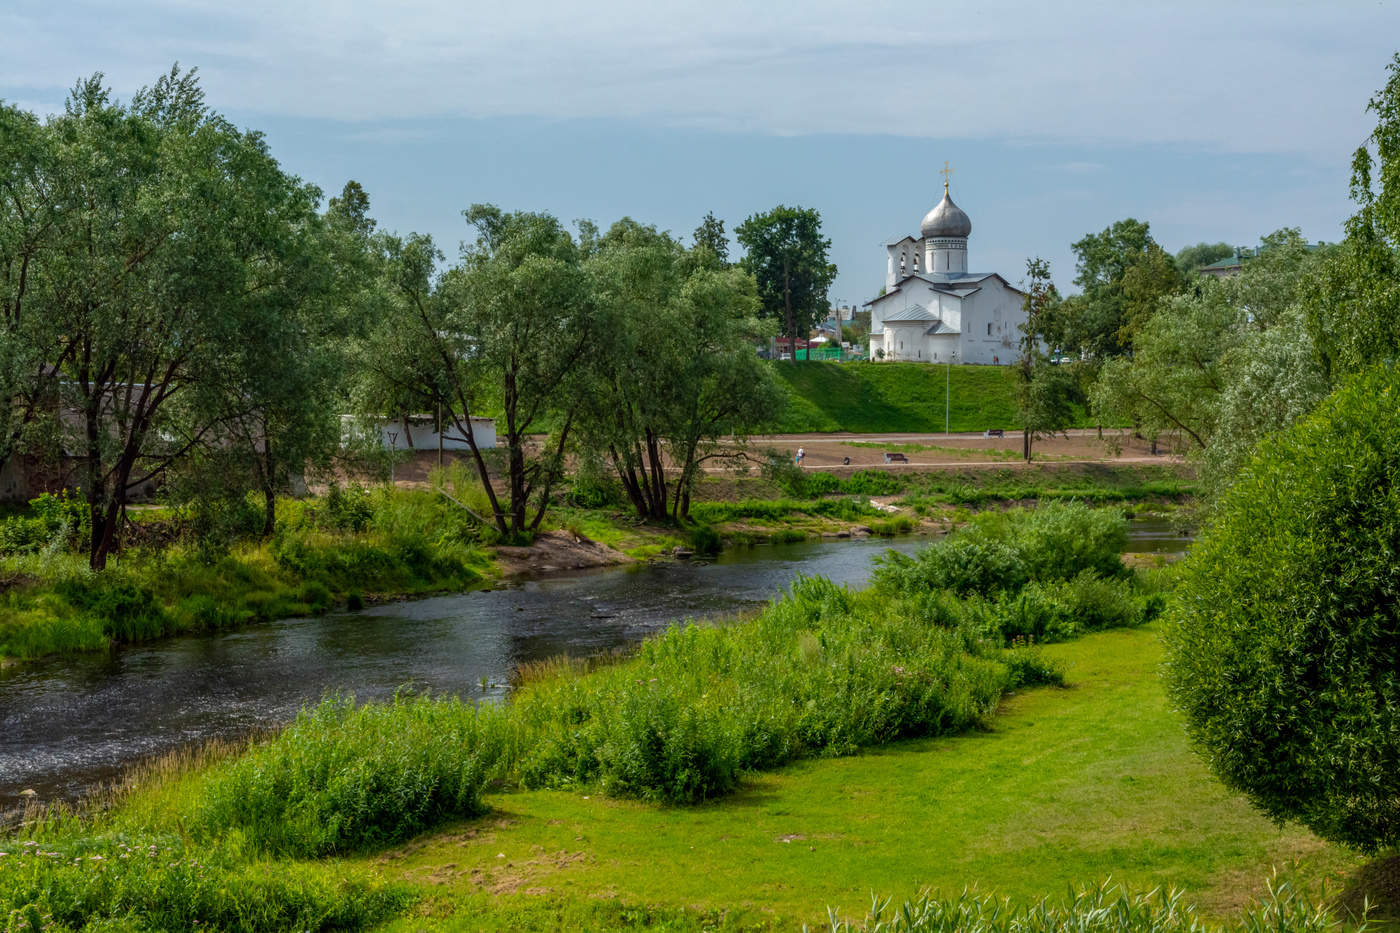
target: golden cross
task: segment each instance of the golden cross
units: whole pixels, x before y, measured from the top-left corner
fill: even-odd
[[[939,174],[944,175],[945,190],[948,186],[949,177],[953,174],[954,170],[950,167],[949,162],[945,159],[944,168],[939,171]]]

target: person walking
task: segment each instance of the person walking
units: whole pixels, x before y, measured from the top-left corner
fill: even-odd
[[[805,456],[805,450],[800,446],[797,450],[795,457],[795,464],[800,467]]]

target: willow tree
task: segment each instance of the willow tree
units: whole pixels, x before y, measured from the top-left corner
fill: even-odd
[[[359,397],[368,412],[430,404],[440,406],[443,422],[456,428],[467,443],[492,514],[478,517],[507,538],[520,538],[538,530],[565,465],[563,454],[582,400],[574,380],[596,334],[577,243],[552,215],[526,212],[505,213],[490,205],[475,205],[463,214],[479,235],[465,245],[458,265],[442,270],[443,257],[426,235],[378,236],[380,272],[378,319],[357,354],[363,368]],[[504,490],[499,490],[470,419],[485,416],[497,417],[497,438],[505,448]],[[546,433],[553,435],[540,451],[531,438]]]
[[[252,398],[228,404],[248,365],[271,372],[299,348],[277,339],[277,325],[292,292],[303,293],[313,252],[319,191],[282,172],[258,133],[239,130],[207,107],[195,74],[176,68],[125,104],[115,101],[98,74],[74,87],[63,113],[49,120],[33,139],[44,149],[39,172],[54,217],[29,268],[37,297],[27,311],[42,316],[52,340],[42,357],[60,367],[56,408],[63,413],[64,446],[81,460],[80,480],[91,518],[90,563],[95,570],[105,567],[131,494],[202,445],[226,443],[231,420],[252,411]]]
[[[783,399],[770,372],[754,351],[765,330],[757,316],[758,302],[752,277],[737,268],[716,268],[712,250],[702,243],[689,251],[667,234],[627,219],[613,225],[587,261],[590,286],[606,341],[599,341],[587,372],[590,380],[582,427],[583,447],[603,457],[611,466],[639,516],[654,520],[687,518],[691,491],[707,463],[742,455],[742,441],[752,430],[775,415]]]

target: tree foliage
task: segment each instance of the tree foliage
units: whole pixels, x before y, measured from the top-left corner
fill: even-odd
[[[780,334],[789,338],[793,362],[797,359],[795,340],[807,337],[814,326],[829,313],[828,290],[836,275],[836,266],[827,260],[831,241],[822,236],[820,214],[816,209],[779,206],[766,213],[752,215],[736,228],[736,237],[746,251],[740,266],[756,279],[761,315],[778,320]]]
[[[1180,290],[1183,280],[1173,258],[1152,239],[1148,223],[1129,218],[1116,222],[1098,233],[1088,234],[1072,245],[1077,258],[1075,284],[1082,292],[1062,302],[1043,329],[1051,344],[1071,354],[1098,361],[1132,353],[1133,335],[1156,310],[1159,300]]]
[[[1263,238],[1262,248],[1238,275],[1226,278],[1202,277],[1191,290],[1164,300],[1136,335],[1134,356],[1106,361],[1090,394],[1095,409],[1106,421],[1126,421],[1150,439],[1170,438],[1179,448],[1202,455],[1207,490],[1226,484],[1250,449],[1263,437],[1309,411],[1326,392],[1300,306],[1325,255],[1309,249],[1297,229],[1284,229]]]
[[[4,220],[6,264],[24,280],[11,279],[12,332],[28,349],[11,356],[33,381],[10,394],[11,440],[24,436],[21,423],[41,406],[52,411],[60,448],[78,453],[91,522],[90,561],[100,570],[116,543],[129,496],[192,452],[227,445],[238,421],[254,411],[248,373],[274,382],[304,345],[289,322],[298,307],[324,296],[328,288],[316,189],[282,172],[259,134],[238,130],[207,107],[195,74],[177,67],[124,105],[114,100],[98,74],[75,85],[62,114],[40,126],[33,120],[15,120],[31,153],[9,177],[35,222]]]
[[[1305,308],[1320,360],[1329,378],[1363,369],[1376,361],[1400,358],[1400,52],[1388,66],[1389,79],[1368,105],[1368,111],[1377,115],[1377,125],[1368,140],[1354,153],[1350,195],[1359,208],[1346,224],[1346,239],[1322,271]]]
[[[713,212],[708,212],[693,234],[694,247],[704,264],[718,268],[725,268],[729,266],[729,241],[724,228],[724,222],[714,216]]]
[[[1069,368],[1052,362],[1045,352],[1044,330],[1061,301],[1051,278],[1049,263],[1037,257],[1027,261],[1027,286],[1023,307],[1028,316],[1021,326],[1020,356],[1016,365],[1018,380],[1018,415],[1023,428],[1023,450],[1026,461],[1030,461],[1034,439],[1066,430],[1074,421],[1073,403],[1078,384]]]
[[[476,204],[463,213],[478,237],[463,247],[460,264],[440,271],[441,255],[427,235],[379,236],[381,304],[377,324],[359,349],[363,376],[357,393],[363,408],[375,414],[406,415],[425,408],[442,413],[442,420],[466,440],[492,515],[479,517],[503,536],[518,539],[537,530],[547,511],[551,493],[562,473],[564,450],[582,400],[576,381],[593,333],[592,307],[581,266],[578,244],[554,217],[544,213],[504,212],[491,205]],[[471,419],[488,415],[498,416],[497,435],[505,449],[504,497],[498,493]],[[539,450],[529,438],[552,428],[552,435]]]
[[[775,415],[783,398],[769,369],[756,356],[753,346],[764,330],[757,319],[757,301],[752,278],[737,269],[716,269],[709,249],[699,243],[692,251],[653,228],[625,219],[613,225],[587,263],[601,328],[610,338],[595,349],[582,433],[584,448],[608,461],[638,514],[650,520],[687,517],[691,490],[706,462],[742,455],[742,449],[732,443]]]
[[[1400,574],[1400,379],[1394,367],[1382,365],[1353,378],[1306,419],[1266,441],[1246,464],[1188,555],[1168,636],[1168,687],[1186,715],[1190,732],[1215,773],[1277,820],[1298,820],[1325,838],[1370,851],[1400,843],[1400,626],[1395,581]]]
[[[1196,244],[1184,247],[1175,254],[1176,266],[1187,280],[1192,279],[1201,268],[1231,256],[1234,252],[1234,247],[1225,242],[1209,243],[1203,241]]]

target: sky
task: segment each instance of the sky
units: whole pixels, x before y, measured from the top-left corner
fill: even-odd
[[[1019,282],[1032,255],[1048,259],[1060,288],[1073,291],[1073,241],[1129,215],[1149,222],[1156,239],[1171,251],[1202,240],[1247,246],[1282,226],[1298,226],[1311,241],[1341,238],[1351,156],[1375,125],[1365,109],[1400,46],[1400,0],[1110,2],[729,2],[401,0],[397,2],[83,2],[7,0],[0,9],[0,98],[41,114],[57,112],[76,79],[99,71],[122,99],[179,63],[198,68],[209,104],[237,123],[263,132],[285,169],[335,194],[348,178],[365,186],[381,228],[430,233],[450,257],[469,235],[460,211],[478,201],[607,224],[626,215],[688,238],[707,210],[733,226],[780,203],[818,208],[839,272],[830,297],[840,303],[867,302],[883,285],[886,240],[913,233],[942,193],[941,167],[952,165],[951,196],[973,219],[968,265]]]

